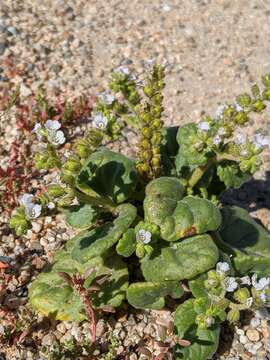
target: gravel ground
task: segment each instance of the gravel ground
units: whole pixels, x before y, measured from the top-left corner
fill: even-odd
[[[257,0],[249,1],[157,0],[153,2],[138,0],[127,2],[112,0],[107,1],[19,0],[0,0],[0,86],[4,86],[10,82],[23,84],[22,91],[25,96],[44,82],[50,94],[60,90],[75,97],[86,90],[96,95],[106,84],[111,70],[120,65],[128,65],[140,74],[144,71],[148,60],[153,58],[167,64],[167,85],[165,93],[165,119],[167,124],[177,124],[188,121],[197,121],[204,112],[212,113],[220,103],[233,100],[234,96],[249,89],[251,84],[259,79],[262,74],[270,71],[270,37],[269,33],[270,1]],[[9,284],[9,296],[4,297],[5,305],[22,313],[20,320],[28,322],[32,315],[27,313],[26,300],[26,285],[43,267],[53,254],[72,234],[71,229],[67,229],[61,217],[52,218],[48,217],[35,223],[33,229],[23,238],[14,238],[6,226],[7,216],[2,213],[0,221],[0,255],[9,255],[16,261],[17,271]],[[118,359],[125,352],[130,360],[147,359],[136,350],[141,346],[160,351],[160,334],[156,323],[162,318],[169,322],[170,312],[139,312],[126,317],[120,314],[99,322],[98,331],[100,346],[95,355],[97,359],[103,359],[108,349],[112,351],[112,359]],[[51,352],[54,342],[62,343],[73,338],[82,344],[88,336],[87,324],[47,323],[43,318],[35,318],[33,327],[20,344],[13,345],[5,343],[0,352],[0,359],[37,360],[47,358],[42,353]],[[263,360],[270,358],[270,314],[255,313],[252,319],[245,319],[232,336],[228,329],[224,329],[219,354],[215,359],[224,360],[250,359]],[[269,151],[264,154],[264,164],[256,176],[256,180],[244,186],[240,191],[226,194],[226,202],[238,204],[246,208],[270,230],[270,187],[269,174],[270,166]],[[2,138],[0,142],[0,164],[6,163],[11,142],[17,135],[14,118],[1,119]],[[270,127],[268,112],[259,119],[257,117],[247,131],[251,133],[259,127]],[[7,65],[8,57],[21,72],[14,74]],[[41,184],[48,183],[55,177],[53,173],[43,177]],[[38,189],[41,178],[32,180],[32,188]],[[5,324],[3,320],[0,326],[0,334]],[[117,341],[109,337],[110,332]],[[39,344],[38,349],[34,347],[34,343]]]

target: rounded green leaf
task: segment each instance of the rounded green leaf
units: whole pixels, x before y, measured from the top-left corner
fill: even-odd
[[[85,190],[87,188],[102,197],[108,198],[115,203],[119,204],[125,201],[135,189],[137,181],[137,173],[135,167],[134,161],[121,154],[113,152],[107,149],[102,149],[90,155],[86,160],[80,172],[77,177],[76,182],[79,190],[82,186]]]
[[[220,232],[221,239],[219,244],[226,253],[230,255],[237,272],[241,275],[245,275],[256,272],[258,274],[270,276],[270,234],[252,218],[247,211],[236,206],[222,208],[223,224],[222,228]]]
[[[118,254],[125,257],[129,257],[130,256],[135,252],[136,248],[136,237],[134,229],[128,229],[126,233],[123,234],[122,239],[121,237],[116,247],[116,250]]]
[[[184,292],[182,287],[179,282],[175,281],[166,281],[161,283],[155,282],[140,282],[134,283],[129,286],[127,290],[127,300],[132,306],[136,308],[147,309],[160,309],[164,307],[165,303],[164,297],[169,295],[174,298],[180,298]]]
[[[98,216],[98,215],[96,211],[91,205],[87,204],[81,204],[79,205],[75,205],[65,209],[64,212],[66,221],[69,225],[73,227],[82,229],[91,227],[96,221]]]
[[[204,360],[211,359],[217,350],[219,341],[220,327],[221,326],[217,325],[208,329],[201,329],[195,324],[195,320],[197,316],[197,313],[194,308],[194,299],[189,299],[182,304],[178,307],[175,313],[174,326],[175,324],[176,334],[182,339],[189,340],[191,343],[191,345],[187,347],[182,347],[177,344],[174,350],[175,360]]]
[[[141,268],[144,276],[147,281],[160,282],[170,280],[174,280],[191,279],[200,274],[214,267],[218,259],[219,255],[218,249],[212,239],[207,233],[203,235],[200,235],[189,238],[177,243],[173,243],[168,246],[164,243],[159,243],[160,247],[155,249],[151,256],[145,257],[141,263]]]
[[[137,213],[136,207],[130,204],[123,204],[118,206],[116,213],[118,213],[118,217],[114,221],[113,223],[109,223],[94,229],[84,234],[83,237],[78,238],[71,253],[72,258],[80,262],[85,262],[94,257],[99,256],[103,254],[115,244],[117,243],[121,236],[125,233],[135,220]]]

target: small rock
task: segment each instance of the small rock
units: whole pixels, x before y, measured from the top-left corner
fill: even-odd
[[[7,42],[0,42],[0,56],[3,55],[7,47]]]
[[[56,328],[57,328],[57,329],[60,333],[65,334],[67,330],[66,327],[63,322],[62,322],[58,324]]]
[[[99,320],[96,327],[96,335],[97,337],[101,337],[105,332],[106,330],[106,326],[104,320]]]
[[[42,345],[45,346],[50,346],[54,343],[56,339],[54,335],[55,334],[50,333],[48,334],[46,334],[42,339]]]
[[[259,332],[257,330],[253,329],[249,329],[248,331],[247,329],[246,335],[250,341],[254,342],[259,341],[260,337]]]
[[[266,339],[270,339],[270,328],[268,327],[262,327],[261,330],[262,333],[264,338]]]
[[[131,360],[137,360],[138,358],[136,354],[134,353],[132,353],[129,358]]]
[[[239,339],[240,343],[245,344],[248,342],[248,338],[244,335],[240,335]]]

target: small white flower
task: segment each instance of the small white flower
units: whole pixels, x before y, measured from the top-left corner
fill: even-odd
[[[224,288],[227,292],[233,292],[237,289],[238,285],[234,277],[226,277],[223,282],[222,284]]]
[[[245,276],[245,277],[240,278],[241,283],[244,285],[251,285],[251,281],[249,276]]]
[[[268,147],[270,144],[270,142],[269,137],[264,134],[260,132],[257,132],[254,137],[254,143],[256,148],[261,149]]]
[[[205,318],[205,323],[207,327],[210,327],[215,324],[215,320],[214,317],[210,316],[209,316]]]
[[[240,155],[244,157],[246,157],[250,154],[249,153],[246,149],[244,149],[240,151]]]
[[[253,274],[252,279],[252,284],[254,288],[258,291],[264,290],[268,288],[270,284],[270,278],[268,277],[261,278],[258,282],[257,279],[257,274]]]
[[[205,132],[209,131],[210,127],[209,123],[205,121],[198,123],[197,126],[198,129]]]
[[[122,75],[128,76],[129,74],[130,76],[130,71],[127,67],[123,66],[120,66],[114,71]]]
[[[18,198],[20,204],[26,207],[29,204],[33,203],[34,196],[32,194],[26,193],[20,197],[19,196],[19,200]]]
[[[96,113],[94,117],[92,123],[93,121],[93,127],[103,130],[104,129],[107,127],[108,121],[107,117],[103,116],[102,113]]]
[[[259,296],[263,303],[264,301],[264,303],[267,302],[268,298],[268,295],[264,293],[261,293]]]
[[[41,213],[42,208],[41,205],[37,204],[36,204],[30,203],[32,204],[28,204],[25,208],[26,215],[30,218],[35,219],[39,217]]]
[[[220,105],[217,109],[213,117],[214,120],[219,121],[223,116],[224,112],[228,107],[228,105],[226,104],[222,104],[224,105]]]
[[[152,232],[142,229],[141,228],[138,232],[137,236],[137,240],[144,244],[146,244],[150,243],[152,234],[150,233]]]
[[[243,110],[243,108],[239,103],[235,102],[233,106],[236,111],[238,112],[242,112]]]
[[[53,131],[49,131],[48,138],[51,143],[56,146],[59,145],[61,145],[65,143],[66,139],[64,134],[63,131],[59,130],[58,131],[52,130]]]
[[[226,131],[224,127],[220,127],[217,133],[219,136],[222,136],[226,135]]]
[[[41,128],[42,130],[42,125],[40,123],[36,123],[32,131],[34,133],[37,135],[38,140],[41,140],[42,139],[42,135],[40,133]]]
[[[216,271],[219,273],[225,273],[229,271],[230,269],[229,264],[226,262],[218,262],[216,265]]]
[[[234,140],[237,145],[242,145],[246,143],[247,139],[245,135],[240,133],[238,133],[235,135],[235,139]]]
[[[61,128],[61,123],[59,121],[55,120],[47,120],[45,124],[45,128],[50,131],[53,130],[55,131]]]
[[[114,95],[113,95],[106,91],[105,91],[99,95],[99,99],[103,102],[108,105],[111,105],[115,100],[115,99]]]
[[[246,302],[247,307],[251,307],[253,303],[253,298],[251,297],[249,297]]]
[[[55,208],[55,204],[53,202],[49,202],[47,205],[47,208],[51,210]]]
[[[217,146],[222,142],[222,138],[218,135],[214,136],[213,140],[213,144]]]

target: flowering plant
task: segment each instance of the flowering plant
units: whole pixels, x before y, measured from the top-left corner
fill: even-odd
[[[84,278],[84,288],[90,287],[93,279],[84,275],[90,267],[95,269],[95,276],[109,276],[110,281],[100,285],[98,296],[93,295],[91,302],[94,308],[119,306],[125,298],[134,308],[161,309],[169,296],[175,299],[181,298],[187,285],[189,289],[188,298],[175,311],[175,327],[177,335],[191,343],[186,348],[178,344],[175,349],[176,359],[208,359],[217,350],[220,326],[223,321],[238,322],[241,310],[270,306],[270,243],[268,233],[241,208],[224,206],[219,201],[219,194],[227,188],[238,187],[250,178],[261,164],[260,154],[269,144],[269,139],[263,131],[257,131],[253,139],[246,139],[241,133],[242,127],[248,124],[252,112],[262,113],[270,99],[270,74],[263,77],[263,92],[256,84],[252,88],[252,95],[244,94],[238,96],[235,103],[222,106],[213,117],[206,115],[201,122],[166,128],[162,120],[163,106],[164,68],[156,64],[144,83],[140,81],[124,67],[120,67],[113,75],[109,86],[112,92],[103,92],[98,99],[92,121],[92,127],[83,137],[75,141],[72,152],[63,158],[58,149],[65,141],[64,133],[60,130],[60,122],[48,120],[44,126],[37,124],[34,130],[40,139],[47,141],[46,150],[35,157],[37,166],[45,169],[58,168],[60,172],[60,182],[50,185],[46,192],[34,201],[32,195],[24,195],[21,200],[21,206],[11,220],[11,225],[20,235],[26,231],[32,219],[47,211],[63,211],[68,224],[81,231],[58,252],[49,271],[40,274],[30,287],[30,302],[36,310],[60,320],[81,320],[87,317],[84,305],[77,293],[59,274],[68,274],[71,278],[80,273]],[[105,143],[123,136],[127,127],[138,132],[137,158],[133,159],[104,147]]]

